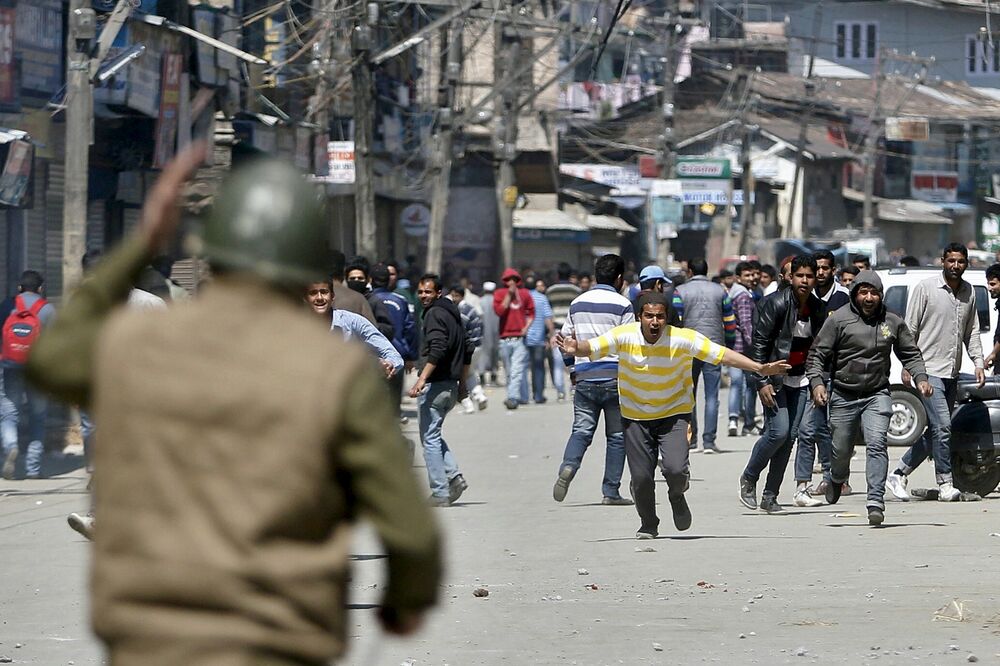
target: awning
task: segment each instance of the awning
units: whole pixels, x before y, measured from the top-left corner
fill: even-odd
[[[561,230],[581,232],[589,232],[589,227],[576,218],[559,209],[520,209],[513,212],[513,225],[515,229],[540,229]]]
[[[947,216],[947,211],[939,204],[910,199],[883,199],[878,202],[877,209],[878,219],[891,222],[952,225],[953,220]]]
[[[29,135],[25,132],[20,130],[0,127],[0,144],[6,144],[12,141],[19,140],[31,141]]]
[[[616,216],[602,215],[588,215],[586,219],[586,223],[589,228],[593,230],[603,230],[627,233],[634,233],[638,230],[626,222],[621,218]]]

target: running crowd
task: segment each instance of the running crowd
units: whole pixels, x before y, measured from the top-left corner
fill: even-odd
[[[895,498],[908,500],[907,476],[928,457],[934,462],[940,500],[959,499],[951,474],[950,421],[964,346],[981,384],[996,350],[985,355],[977,333],[975,291],[962,277],[969,263],[966,247],[950,243],[941,254],[942,270],[916,285],[904,320],[884,307],[882,282],[863,255],[838,270],[831,251],[787,258],[779,271],[750,259],[710,279],[705,260],[687,261],[684,273],[670,277],[658,266],[646,266],[628,285],[623,258],[610,254],[598,258],[591,274],[579,275],[563,262],[552,284],[510,268],[476,295],[467,279],[446,288],[437,274],[425,274],[412,281],[401,278],[399,263],[333,254],[329,281],[309,284],[303,300],[340,338],[361,341],[377,356],[400,421],[405,375],[418,368],[408,395],[418,400],[419,432],[433,506],[449,506],[469,487],[443,434],[445,418],[457,404],[468,414],[488,407],[484,384],[497,384],[501,366],[505,375],[505,408],[513,410],[532,401],[544,404],[547,379],[553,383],[559,403],[571,396],[575,415],[553,490],[554,500],[563,502],[603,416],[607,443],[602,491],[604,505],[636,505],[640,520],[639,539],[658,535],[653,482],[657,464],[666,480],[675,527],[687,530],[692,518],[683,494],[688,489],[690,451],[715,454],[722,366],[729,379],[728,436],[758,436],[739,482],[739,500],[748,509],[780,513],[779,491],[794,450],[795,506],[834,504],[849,488],[850,461],[859,429],[866,447],[867,510],[872,526],[884,521],[886,487]],[[24,478],[41,478],[46,400],[23,379],[29,346],[56,313],[44,297],[42,275],[28,270],[21,277],[18,295],[3,304],[3,383],[0,387],[0,427],[4,479],[15,478],[21,440],[27,439]],[[889,386],[890,357],[895,353],[904,367],[903,380],[919,390],[930,424],[924,435],[889,472],[887,434],[892,413]],[[166,307],[167,299],[134,287],[129,299],[130,307]],[[72,514],[69,524],[90,537],[94,517]],[[991,294],[1000,297],[1000,263],[987,271]],[[95,426],[84,411],[83,432],[87,456]],[[700,428],[694,395],[703,382],[705,401]],[[620,492],[626,462],[631,476],[630,494]],[[88,252],[85,268],[97,258]]]

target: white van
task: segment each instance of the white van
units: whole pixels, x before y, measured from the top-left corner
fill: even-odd
[[[893,354],[890,376],[893,415],[890,421],[889,446],[909,446],[921,436],[927,424],[927,417],[922,404],[915,389],[903,385],[901,378],[902,366]],[[940,273],[940,267],[899,267],[876,271],[883,283],[885,305],[888,310],[905,318],[906,310],[913,288],[917,283]],[[993,346],[993,334],[997,325],[997,313],[987,291],[985,270],[969,268],[962,277],[974,287],[978,319],[978,328],[984,356],[989,354]],[[963,348],[962,374],[974,375],[974,365]]]

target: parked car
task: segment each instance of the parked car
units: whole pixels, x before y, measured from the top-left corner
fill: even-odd
[[[890,422],[888,442],[890,446],[910,446],[921,436],[927,425],[927,416],[916,390],[903,384],[901,377],[902,366],[894,355],[890,373],[890,385],[893,413]],[[942,269],[934,267],[900,267],[876,271],[884,284],[884,303],[887,309],[905,318],[908,304],[914,287],[920,281],[939,274]],[[976,321],[985,356],[993,348],[993,332],[997,324],[997,312],[992,306],[986,286],[985,271],[980,269],[968,269],[963,276],[974,288],[978,316]],[[969,377],[974,377],[975,366],[963,349],[963,359],[960,373]]]

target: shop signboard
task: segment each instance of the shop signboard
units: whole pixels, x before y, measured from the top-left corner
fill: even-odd
[[[911,174],[911,197],[921,201],[936,203],[956,203],[959,184],[959,175],[957,171],[923,171],[913,170]]]
[[[330,141],[328,145],[328,174],[326,178],[327,182],[353,184],[355,180],[355,145],[353,141]]]
[[[63,39],[62,0],[33,0],[18,3],[16,11],[16,24],[14,32],[14,44],[21,57],[21,86],[24,91],[50,96],[58,92],[63,83]]]
[[[34,151],[30,142],[22,140],[15,140],[10,143],[6,160],[0,180],[0,204],[13,207],[20,207],[24,206],[30,180]]]
[[[19,100],[19,91],[16,78],[17,70],[15,56],[15,42],[16,8],[11,6],[0,6],[0,104],[8,106],[17,104]]]
[[[722,158],[678,157],[675,169],[677,177],[684,179],[692,178],[697,179],[713,179],[728,180],[732,177],[729,159]]]
[[[153,163],[153,167],[158,169],[163,168],[174,154],[178,129],[178,115],[180,103],[180,96],[181,78],[183,74],[183,58],[181,54],[173,53],[167,53],[162,55],[163,70],[161,78],[162,84],[159,113],[156,130],[156,139]]]

